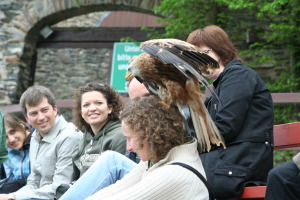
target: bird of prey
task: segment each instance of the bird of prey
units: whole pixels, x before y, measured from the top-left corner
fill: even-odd
[[[204,104],[202,94],[200,87],[201,84],[208,88],[212,93],[213,95],[217,95],[208,87],[207,81],[203,78],[202,74],[208,74],[208,68],[218,68],[219,66],[217,62],[209,56],[203,53],[201,53],[197,47],[184,41],[176,39],[157,39],[145,41],[139,47],[145,51],[138,56],[133,58],[128,62],[129,66],[126,75],[126,79],[129,80],[134,77],[145,85],[149,91],[151,93],[158,96],[166,103],[170,105],[173,104],[177,105],[180,110],[182,110],[183,106],[188,106],[190,111],[192,120],[198,141],[198,148],[199,152],[211,151],[211,143],[218,145],[222,144],[225,147],[223,139],[217,128],[211,118]]]

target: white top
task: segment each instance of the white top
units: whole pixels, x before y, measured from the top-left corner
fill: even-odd
[[[172,148],[165,158],[148,169],[148,162],[140,162],[131,172],[124,176],[124,178],[112,185],[99,191],[87,199],[89,200],[104,199],[114,200],[118,199],[127,200],[155,200],[164,199],[185,200],[193,199],[202,200],[209,200],[209,195],[206,187],[199,177],[195,175],[192,171],[177,165],[170,165],[171,163],[180,162],[190,165],[201,173],[205,178],[206,176],[197,149],[197,143],[194,138],[192,143],[182,145]]]

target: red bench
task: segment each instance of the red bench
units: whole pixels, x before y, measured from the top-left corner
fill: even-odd
[[[274,125],[274,149],[277,150],[296,150],[300,151],[300,122],[293,122],[295,123],[291,123],[276,125]],[[240,199],[249,199],[247,200],[254,199],[252,200],[264,199],[266,192],[266,190],[267,186],[253,186],[251,187],[245,187],[244,190],[239,198]],[[300,93],[273,93],[272,95],[274,103],[300,103]]]
[[[277,150],[300,150],[300,122],[293,122],[295,123],[291,123],[276,125],[274,127],[274,149]],[[266,191],[266,186],[253,186],[251,187],[245,187],[245,188],[239,199],[264,199]]]

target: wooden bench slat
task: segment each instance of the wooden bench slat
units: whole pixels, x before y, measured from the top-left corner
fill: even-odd
[[[300,93],[271,93],[273,100],[274,103],[300,103]],[[13,104],[15,105],[0,106],[0,108],[4,113],[11,112],[20,112],[21,110],[21,108],[19,104]],[[57,104],[59,108],[71,108],[73,104],[73,99],[64,99],[62,100],[57,100]],[[205,90],[204,98],[205,98],[211,95],[209,91],[207,90]],[[124,97],[125,101],[129,100],[128,99],[128,97]],[[120,94],[123,96],[124,96],[124,94]]]
[[[4,113],[10,113],[17,112],[21,112],[21,108],[20,104],[15,104],[11,105],[5,106],[0,106],[0,110]]]
[[[243,199],[264,199],[266,191],[266,186],[252,186],[250,187],[245,187],[243,192],[241,196],[238,198]]]
[[[271,93],[272,97],[274,103],[299,103],[300,101],[300,93]]]
[[[74,100],[72,99],[64,99],[62,100],[57,100],[57,106],[60,108],[72,108]]]
[[[276,125],[274,125],[274,146],[275,150],[300,150],[300,122],[293,122],[295,123],[291,123]]]

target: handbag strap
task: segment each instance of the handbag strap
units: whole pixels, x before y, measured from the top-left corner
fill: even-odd
[[[207,181],[201,174],[201,173],[194,168],[189,165],[188,165],[184,163],[178,162],[173,162],[175,163],[171,163],[171,165],[178,165],[183,167],[191,171],[201,179],[201,180],[204,184],[208,190],[209,194],[209,198],[210,200],[214,200],[215,199],[212,190]]]

